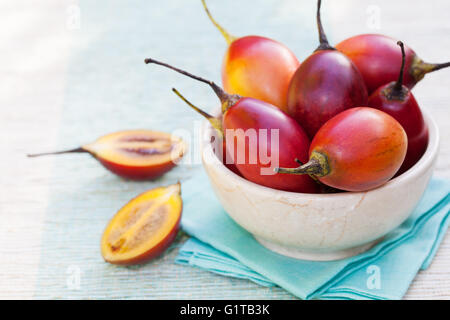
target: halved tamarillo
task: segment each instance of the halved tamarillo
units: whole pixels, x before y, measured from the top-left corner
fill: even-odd
[[[396,80],[398,76],[398,71],[402,62],[402,56],[398,49],[396,40],[388,36],[379,34],[363,34],[354,36],[343,41],[336,45],[336,49],[343,53],[354,62],[361,73],[370,95],[381,86]],[[405,45],[405,70],[402,81],[405,86],[411,89],[427,74],[450,66],[450,62],[444,63],[426,63],[409,47]]]
[[[178,233],[182,210],[181,187],[179,183],[165,187],[161,187],[150,190],[136,197],[119,210],[106,227],[101,240],[101,252],[104,260],[112,264],[129,265],[143,263],[160,255],[173,241]]]
[[[403,127],[408,137],[408,147],[405,159],[397,174],[400,174],[406,171],[419,161],[422,156],[425,152],[428,144],[428,128],[424,120],[422,113],[414,96],[406,86],[402,85],[405,63],[405,52],[403,43],[399,41],[398,44],[401,48],[402,56],[402,63],[397,81],[394,81],[380,87],[369,97],[368,106],[381,110],[389,114],[397,120]]]
[[[380,186],[392,178],[401,166],[406,154],[407,146],[407,136],[399,122],[386,113],[369,107],[357,107],[342,112],[325,123],[315,136],[310,147],[310,158],[308,162],[296,168],[278,168],[276,172],[291,174],[309,174],[318,178],[322,183],[335,188],[348,191],[366,191]]]
[[[265,37],[257,36],[252,36],[236,37],[232,36],[222,27],[217,23],[210,13],[206,5],[205,0],[201,0],[208,16],[212,22],[219,30],[227,41],[228,47],[223,59],[222,70],[222,81],[224,89],[231,94],[237,94],[258,99],[274,105],[285,111],[287,104],[287,93],[290,80],[300,64],[295,55],[284,45],[277,41]]]
[[[329,45],[328,41],[323,29],[320,17],[320,13],[321,1],[319,0],[317,7],[317,22],[319,33],[320,44],[313,54],[308,57],[299,67],[291,80],[288,92],[288,114],[292,116],[305,130],[308,134],[312,139],[319,128],[328,120],[337,114],[347,109],[367,104],[368,94],[362,76],[356,67],[349,58]]]
[[[30,157],[35,157],[39,156],[72,153],[88,153],[98,160],[105,168],[114,173],[125,178],[137,180],[150,179],[154,179],[162,175],[171,169],[176,165],[177,161],[181,159],[185,153],[187,148],[186,144],[179,138],[167,133],[148,130],[128,130],[108,134],[99,138],[93,142],[74,149],[62,151],[45,153],[33,154],[27,155]]]
[[[318,185],[308,176],[297,178],[274,173],[272,168],[277,167],[276,163],[284,166],[295,165],[295,157],[302,161],[306,161],[308,157],[309,139],[299,124],[278,108],[268,103],[255,99],[228,94],[220,87],[213,82],[194,75],[159,61],[148,58],[145,62],[161,65],[209,85],[220,99],[222,107],[222,115],[220,119],[210,115],[192,104],[174,89],[177,94],[194,109],[208,119],[214,128],[225,137],[226,152],[231,156],[234,164],[244,178],[261,185],[281,190],[310,193],[318,192]]]

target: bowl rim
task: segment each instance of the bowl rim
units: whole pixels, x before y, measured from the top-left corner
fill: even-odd
[[[220,175],[227,175],[238,183],[245,186],[245,188],[252,189],[257,193],[272,195],[276,192],[277,196],[285,196],[291,198],[296,197],[316,199],[351,198],[369,193],[374,193],[389,189],[394,189],[415,177],[421,175],[426,169],[430,167],[438,154],[440,137],[437,124],[428,112],[422,109],[423,116],[429,132],[429,137],[427,149],[419,161],[407,171],[382,185],[376,188],[365,191],[356,192],[328,193],[304,193],[280,190],[260,185],[246,179],[233,172],[229,169],[219,160],[214,152],[210,139],[212,135],[212,130],[215,130],[206,119],[203,129],[204,137],[208,137],[202,142],[202,160],[204,167],[207,167],[205,157],[208,157],[209,166],[213,166],[220,171]]]

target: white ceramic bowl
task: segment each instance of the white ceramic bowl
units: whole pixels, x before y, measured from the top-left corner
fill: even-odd
[[[429,144],[426,152],[418,163],[408,171],[378,188],[365,192],[349,192],[333,194],[305,194],[276,190],[253,183],[231,172],[215,155],[209,138],[202,143],[202,161],[215,193],[225,210],[234,221],[253,235],[265,247],[280,254],[300,259],[324,261],[342,259],[365,251],[407,219],[423,195],[432,173],[439,147],[439,135],[437,126],[428,114],[424,114],[425,120],[429,128]],[[213,128],[208,124],[204,126],[204,136],[211,137]]]

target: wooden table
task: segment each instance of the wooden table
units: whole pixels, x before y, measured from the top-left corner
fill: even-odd
[[[68,181],[51,181],[54,158],[32,162],[24,156],[27,152],[54,149],[57,141],[66,87],[66,76],[71,49],[85,45],[73,39],[83,24],[83,12],[81,12],[81,25],[77,24],[78,1],[42,0],[36,3],[25,0],[12,0],[0,2],[0,37],[3,47],[0,53],[0,126],[3,151],[0,161],[1,174],[0,195],[0,298],[32,298],[40,260],[42,231],[49,199],[50,190],[55,183],[72,183]],[[450,59],[450,24],[448,17],[450,2],[445,0],[423,1],[355,0],[324,1],[325,26],[333,43],[356,33],[376,32],[388,34],[405,42],[415,49],[423,59],[432,62],[443,62]],[[421,106],[431,114],[439,125],[442,139],[439,159],[435,172],[436,176],[450,178],[450,144],[446,138],[450,133],[450,69],[427,76],[413,91]],[[450,236],[448,232],[430,268],[418,274],[405,299],[450,299]],[[293,48],[298,48],[301,44],[295,42],[296,15],[304,10],[298,0],[280,0],[275,17],[267,15],[257,18],[263,22],[243,19],[240,23],[247,26],[251,32],[265,34],[274,37],[281,30],[285,30],[280,39]],[[228,10],[226,4],[218,4],[211,0],[211,5],[227,25],[240,16],[230,17],[241,1],[232,1]],[[170,17],[160,30],[164,30],[168,48],[172,45],[169,39],[185,29],[182,23],[175,24],[177,17]],[[206,20],[201,20],[202,27],[194,30],[218,36],[210,25],[204,25]],[[284,17],[285,25],[273,30],[268,27],[281,23],[276,17]],[[261,1],[254,0],[249,5],[253,4],[255,12],[263,5]],[[234,26],[229,26],[234,32],[240,31]],[[196,24],[196,17],[190,17],[192,23]],[[264,18],[269,20],[268,26],[264,26]],[[103,1],[106,8],[109,1]],[[211,45],[219,44],[219,39]],[[199,17],[204,17],[201,11]]]

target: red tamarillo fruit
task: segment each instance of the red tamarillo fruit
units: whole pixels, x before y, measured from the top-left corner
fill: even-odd
[[[358,70],[349,58],[329,45],[328,41],[323,29],[320,17],[320,13],[321,1],[319,0],[317,8],[317,21],[319,33],[320,44],[316,51],[305,60],[296,71],[291,81],[288,92],[288,114],[292,116],[306,131],[311,139],[322,125],[328,120],[337,114],[349,108],[366,105],[368,97],[367,90],[361,75]]]
[[[393,177],[400,167],[405,157],[407,148],[407,136],[399,122],[386,113],[369,107],[357,107],[345,111],[337,115],[325,123],[318,132],[311,143],[309,154],[310,158],[308,162],[296,168],[278,168],[276,172],[290,174],[307,174],[315,176],[321,182],[331,187],[348,191],[366,191],[380,186]]]
[[[396,40],[385,35],[375,34],[362,34],[347,39],[336,45],[336,49],[344,54],[353,61],[361,73],[370,95],[381,86],[396,80],[398,76],[398,71],[402,62],[402,54],[398,49]],[[450,62],[444,63],[425,63],[410,47],[405,46],[405,70],[402,81],[405,86],[411,89],[427,74],[450,66]]]
[[[397,174],[401,174],[413,166],[422,156],[426,150],[428,143],[428,128],[424,120],[422,113],[416,100],[411,92],[406,86],[402,85],[405,63],[405,52],[403,43],[399,41],[398,44],[401,48],[402,56],[402,63],[397,80],[384,85],[377,89],[369,98],[368,106],[378,109],[387,113],[396,119],[403,127],[408,137],[408,147],[405,159],[400,169]]]
[[[287,93],[290,80],[300,64],[295,55],[284,45],[277,41],[264,37],[252,35],[252,36],[235,37],[230,35],[224,28],[217,23],[210,13],[206,5],[205,0],[201,0],[208,16],[212,22],[219,30],[222,34],[227,42],[228,46],[223,59],[222,70],[222,81],[225,91],[230,93],[253,98],[267,102],[286,111],[287,101]]]

